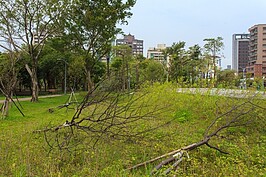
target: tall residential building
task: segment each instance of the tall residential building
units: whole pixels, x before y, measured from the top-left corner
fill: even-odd
[[[249,41],[250,37],[249,34],[233,34],[232,41],[232,69],[236,71],[237,73],[242,72],[243,72],[248,64],[249,58]]]
[[[250,28],[249,29],[250,34],[249,51],[249,60],[247,68],[247,72],[250,73],[251,73],[252,77],[257,77],[266,76],[266,24],[257,24],[259,25],[255,25]]]
[[[129,35],[124,35],[124,38],[122,39],[117,39],[116,41],[116,45],[128,45],[131,49],[132,47],[132,51],[133,55],[143,55],[143,40],[141,40],[135,39],[134,35],[128,34]]]

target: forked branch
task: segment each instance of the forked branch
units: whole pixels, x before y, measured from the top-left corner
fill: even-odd
[[[46,133],[51,132],[55,135],[49,134],[55,137],[53,141],[57,140],[56,135],[65,133],[65,128],[72,128],[75,130],[72,135],[62,136],[63,141],[69,142],[69,141],[75,133],[82,133],[94,142],[93,147],[100,140],[106,138],[123,140],[136,139],[137,137],[141,137],[146,133],[154,130],[171,122],[171,120],[166,121],[154,126],[149,124],[150,120],[153,120],[167,110],[167,105],[161,106],[153,104],[152,97],[149,93],[142,93],[134,92],[130,93],[118,92],[112,92],[105,88],[97,86],[87,94],[84,99],[78,107],[71,120],[70,121],[66,121],[60,125],[40,130],[34,131],[40,133],[44,132]],[[66,143],[61,143],[57,146],[62,148],[62,145],[69,145]],[[145,127],[139,128],[140,123],[145,123]]]

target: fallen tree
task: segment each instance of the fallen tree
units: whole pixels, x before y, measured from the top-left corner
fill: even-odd
[[[167,105],[154,105],[154,99],[160,99],[152,96],[152,93],[127,92],[115,91],[115,89],[119,83],[113,83],[109,85],[106,83],[101,83],[93,89],[88,92],[88,93],[78,107],[71,120],[67,120],[60,125],[47,127],[45,129],[33,131],[35,132],[44,133],[45,139],[49,147],[49,151],[50,151],[56,148],[63,151],[65,149],[71,151],[75,148],[84,143],[84,138],[91,141],[85,145],[87,149],[89,144],[93,149],[98,141],[104,139],[108,141],[115,140],[134,141],[134,139],[142,138],[145,133],[152,131],[172,121],[170,120],[164,122],[156,125],[150,125],[149,121],[153,121],[163,112],[167,111]],[[138,127],[141,122],[146,127]]]
[[[155,130],[162,126],[171,122],[169,119],[162,124],[151,127],[140,128],[140,122],[148,123],[156,118],[161,116],[160,114],[165,111],[170,111],[166,109],[168,105],[159,106],[150,104],[153,101],[151,97],[154,94],[145,93],[143,94],[135,92],[133,93],[115,92],[115,85],[105,87],[99,85],[89,92],[79,106],[73,117],[59,125],[47,127],[46,129],[34,131],[43,133],[50,152],[55,149],[66,150],[69,152],[75,152],[75,150],[94,148],[97,143],[101,141],[105,143],[110,143],[114,140],[124,140],[120,142],[133,142],[138,139],[142,138],[145,133]],[[132,170],[155,163],[160,160],[163,159],[151,172],[152,175],[157,175],[162,173],[166,175],[179,169],[181,164],[185,158],[189,158],[188,154],[192,151],[204,145],[221,153],[228,154],[229,150],[220,145],[220,140],[227,141],[227,132],[230,128],[249,127],[254,126],[254,124],[263,121],[260,119],[265,119],[264,113],[266,108],[260,105],[266,105],[261,103],[265,101],[253,97],[249,99],[244,99],[226,98],[226,102],[216,102],[217,115],[206,128],[203,138],[196,142],[180,148],[147,161],[138,164],[126,169]]]
[[[235,105],[228,111],[216,117],[207,128],[204,134],[203,139],[195,143],[186,146],[168,153],[162,155],[149,160],[138,164],[128,168],[128,170],[133,170],[145,166],[149,164],[154,163],[159,160],[166,158],[166,159],[162,161],[151,171],[151,175],[162,173],[165,175],[169,174],[171,171],[175,171],[178,169],[180,164],[185,157],[189,158],[188,153],[189,152],[202,146],[205,145],[213,149],[225,154],[229,154],[229,153],[215,145],[212,145],[211,142],[214,138],[225,138],[226,135],[223,135],[224,132],[230,128],[235,127],[247,127],[260,118],[259,116],[254,116],[253,113],[264,112],[266,108],[261,106],[253,101],[254,97],[246,101],[241,103],[242,104]],[[163,172],[158,172],[168,165],[166,171],[164,168]],[[220,105],[215,105],[218,107]],[[258,120],[261,121],[263,120]]]

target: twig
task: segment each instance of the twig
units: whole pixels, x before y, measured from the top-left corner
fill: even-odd
[[[224,154],[230,154],[227,152],[223,151],[220,149],[216,147],[211,145],[208,143],[206,143],[207,146],[216,150]]]

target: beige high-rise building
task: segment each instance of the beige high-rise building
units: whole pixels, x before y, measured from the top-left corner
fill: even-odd
[[[166,64],[167,67],[169,67],[169,56],[166,57],[163,52],[167,47],[166,48],[166,44],[157,44],[157,47],[150,47],[147,52],[147,59],[152,59],[156,61],[163,63],[161,64]]]
[[[147,52],[147,58],[149,59],[153,59],[159,61],[164,61],[163,49],[164,51],[166,48],[166,44],[157,44],[157,47],[150,47]]]
[[[249,59],[247,68],[246,68],[248,73],[251,73],[252,77],[259,77],[266,76],[266,24],[257,24],[259,25],[255,25],[250,28],[249,29],[250,34],[249,51]]]

